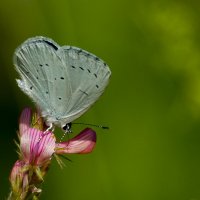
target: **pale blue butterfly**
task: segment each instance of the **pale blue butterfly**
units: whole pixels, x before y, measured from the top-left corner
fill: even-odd
[[[79,48],[71,46],[60,46],[50,38],[39,36],[27,40],[15,50],[13,61],[17,71],[20,75],[21,79],[17,79],[18,85],[24,93],[28,95],[36,104],[41,111],[41,114],[50,130],[55,125],[69,131],[71,122],[79,117],[89,109],[97,100],[101,96],[109,82],[111,71],[105,62],[93,54]]]

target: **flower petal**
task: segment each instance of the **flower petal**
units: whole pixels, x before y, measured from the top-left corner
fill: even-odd
[[[22,136],[20,142],[21,149],[23,156],[23,160],[27,163],[35,165],[40,165],[47,161],[51,159],[52,154],[54,153],[55,145],[55,138],[53,134],[54,133],[49,132],[45,133],[37,129],[31,128],[29,128]]]
[[[68,141],[59,143],[57,143],[56,148],[56,154],[68,154],[75,153],[84,154],[89,153],[94,149],[96,142],[96,132],[89,128],[86,128],[78,135],[72,139]]]
[[[19,133],[21,137],[27,130],[30,126],[31,120],[31,109],[29,108],[25,108],[22,112],[20,116],[19,123]]]
[[[37,155],[36,154],[37,161],[37,165],[39,165],[43,164],[47,161],[51,159],[52,155],[55,151],[56,141],[56,139],[53,133],[49,132],[47,132],[46,134],[45,132],[45,136],[43,132],[42,134],[43,134],[41,139],[38,144]]]

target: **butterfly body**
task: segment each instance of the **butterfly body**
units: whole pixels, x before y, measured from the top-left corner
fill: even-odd
[[[29,39],[16,49],[13,60],[15,67],[21,78],[17,80],[18,85],[24,93],[28,95],[36,104],[45,120],[47,125],[50,126],[56,125],[62,128],[67,124],[78,118],[90,108],[93,104],[102,94],[105,88],[108,84],[111,73],[110,69],[105,63],[105,62],[93,54],[79,48],[71,46],[60,46],[55,42],[48,38],[42,36]]]

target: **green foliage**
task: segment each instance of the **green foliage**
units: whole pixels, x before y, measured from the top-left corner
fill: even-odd
[[[77,122],[108,125],[110,130],[95,129],[98,134],[96,150],[90,155],[74,155],[69,158],[74,162],[62,161],[68,164],[62,171],[56,161],[51,166],[43,186],[43,192],[40,199],[99,200],[119,200],[124,199],[147,200],[195,200],[200,199],[200,72],[200,37],[199,33],[200,13],[200,2],[196,0],[189,1],[183,0],[150,0],[133,1],[81,0],[76,1],[68,0],[8,0],[0,2],[0,63],[1,77],[0,82],[1,100],[1,156],[0,180],[1,188],[0,199],[4,199],[8,195],[9,187],[7,180],[12,166],[17,157],[13,140],[16,136],[17,118],[23,107],[34,104],[17,88],[15,81],[16,75],[12,62],[12,55],[16,47],[29,37],[38,35],[49,36],[61,45],[67,44],[80,47],[97,55],[106,61],[112,70],[112,75],[110,84],[102,98],[82,117]],[[77,125],[73,125],[73,132],[77,133],[84,127]],[[61,131],[57,130],[58,138],[62,135]]]

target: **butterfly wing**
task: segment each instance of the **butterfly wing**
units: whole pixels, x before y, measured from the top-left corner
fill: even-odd
[[[65,68],[65,64],[62,57],[62,50],[60,53],[60,46],[58,45],[52,40],[48,38],[40,37],[37,37],[26,40],[20,47],[18,47],[14,54],[14,64],[21,77],[21,80],[17,80],[19,86],[36,104],[40,109],[42,113],[42,116],[46,118],[47,124],[56,123],[60,124],[57,118],[63,111],[63,102],[59,102],[59,98],[63,95],[63,91],[60,87],[62,80]],[[65,103],[68,104],[68,100],[71,95],[69,80],[65,77],[65,91],[64,91],[66,99],[65,98]]]
[[[71,91],[72,95],[65,111],[63,114],[63,119],[67,118],[69,122],[73,121],[80,116],[89,109],[92,104],[101,96],[105,89],[108,84],[111,73],[109,68],[104,61],[99,58],[93,54],[79,48],[70,46],[65,46],[61,48],[65,51],[66,68],[67,68],[66,72],[68,73],[70,79]]]
[[[46,119],[47,125],[55,124],[61,127],[67,123],[71,122],[80,116],[89,109],[89,108],[99,97],[103,92],[108,83],[111,73],[109,68],[101,59],[90,53],[76,47],[67,46],[61,47],[52,40],[44,37],[37,37],[26,40],[15,52],[14,57],[14,64],[21,77],[21,80],[17,80],[19,86],[36,104],[40,109],[43,117]]]

